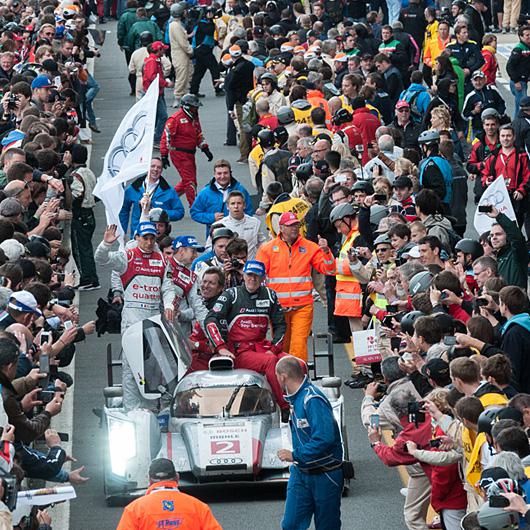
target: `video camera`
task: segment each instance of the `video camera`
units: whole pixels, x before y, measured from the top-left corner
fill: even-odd
[[[17,501],[18,489],[17,480],[15,476],[0,469],[0,478],[4,492],[1,500],[7,507],[12,513],[16,509]]]
[[[408,405],[407,410],[409,421],[415,423],[416,427],[421,423],[425,422],[426,417],[423,408],[423,403],[415,401],[413,402],[409,402]]]

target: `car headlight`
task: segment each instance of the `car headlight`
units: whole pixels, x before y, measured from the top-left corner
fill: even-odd
[[[109,443],[110,461],[112,473],[123,477],[126,475],[127,461],[136,456],[136,437],[135,426],[133,422],[124,420],[109,416],[108,419],[108,433]]]

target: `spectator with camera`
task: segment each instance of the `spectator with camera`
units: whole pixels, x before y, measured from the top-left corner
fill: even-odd
[[[225,261],[224,266],[224,271],[226,279],[225,284],[226,288],[239,286],[243,284],[243,269],[245,262],[249,259],[247,242],[243,239],[237,237],[228,243],[226,250],[228,257]]]

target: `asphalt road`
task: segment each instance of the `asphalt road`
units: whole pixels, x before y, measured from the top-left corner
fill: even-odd
[[[78,345],[75,363],[73,454],[80,463],[87,466],[87,475],[92,478],[86,485],[77,487],[78,498],[71,503],[70,527],[83,530],[115,528],[123,509],[106,507],[103,491],[103,445],[97,419],[91,409],[101,407],[103,402],[102,390],[106,383],[106,348],[109,341],[115,350],[119,350],[120,335],[106,335],[100,338],[92,336],[85,343]],[[397,472],[386,468],[376,459],[368,444],[365,431],[360,423],[359,410],[363,391],[345,389],[350,455],[355,467],[357,477],[342,504],[343,528],[368,528],[372,530],[384,530],[390,526],[394,529],[405,528],[402,512],[403,500],[399,492],[402,483]],[[96,77],[102,88],[96,103],[96,111],[101,134],[93,135],[92,168],[99,175],[105,152],[122,117],[135,101],[129,96],[125,59],[116,44],[115,23],[105,25],[108,33],[102,56],[96,63]],[[222,486],[205,490],[200,495],[210,506],[224,529],[247,529],[253,527],[263,530],[279,529],[285,500],[283,490],[259,487],[240,488]],[[206,137],[215,158],[225,158],[233,163],[234,176],[250,189],[250,182],[247,166],[235,164],[239,154],[235,147],[224,147],[226,124],[225,101],[214,97],[209,76],[203,80],[201,92],[207,93],[201,113],[201,120]],[[107,293],[110,275],[110,270],[100,270],[100,281],[103,287],[100,291],[80,293],[80,310],[82,322],[95,318],[96,301]],[[185,218],[173,226],[173,236],[192,234],[203,240],[204,226],[195,224],[186,213]],[[343,345],[335,348],[335,374],[347,379],[350,373],[350,365]],[[211,178],[212,166],[200,152],[197,157],[199,188]],[[101,239],[105,224],[104,210],[100,205],[96,208],[97,228],[94,237],[94,248]],[[321,304],[316,305],[315,331],[324,331],[325,314]],[[164,175],[174,184],[177,180],[176,171],[172,169]],[[167,94],[168,105],[172,103],[172,94]]]

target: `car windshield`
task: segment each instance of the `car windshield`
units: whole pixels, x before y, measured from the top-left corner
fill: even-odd
[[[145,319],[143,329],[143,348],[144,378],[145,392],[150,393],[158,393],[158,385],[163,385],[171,393],[176,386],[178,367],[173,352],[162,329],[157,324]]]
[[[198,387],[179,392],[175,395],[172,407],[172,416],[177,417],[211,417],[222,416],[224,407],[228,404],[233,394],[237,390],[238,386],[225,386],[221,387]],[[255,385],[241,387],[236,393],[230,408],[230,416],[248,416],[272,413],[275,408],[271,393],[268,390]]]

